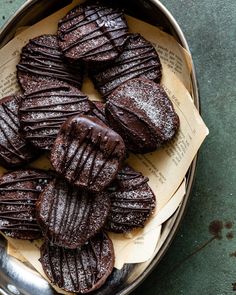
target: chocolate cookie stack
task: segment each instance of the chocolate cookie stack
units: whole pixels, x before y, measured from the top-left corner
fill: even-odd
[[[129,232],[136,228],[143,227],[154,211],[157,199],[148,184],[148,179],[124,163],[129,151],[136,153],[145,153],[154,151],[173,138],[179,128],[179,119],[168,96],[161,86],[162,68],[158,54],[152,44],[138,34],[130,34],[124,15],[119,9],[86,3],[74,8],[58,23],[58,35],[42,35],[31,40],[22,50],[21,58],[17,68],[18,80],[24,92],[22,95],[13,95],[0,100],[0,161],[4,167],[18,170],[6,173],[0,180],[0,231],[11,237],[21,239],[34,239],[43,237],[44,243],[41,249],[41,263],[46,274],[52,283],[67,291],[79,293],[88,293],[102,286],[113,269],[115,259],[113,245],[106,232],[123,233]],[[87,96],[80,91],[85,69],[102,97],[104,102],[91,102]],[[43,152],[48,152],[54,171],[34,170],[23,166]]]

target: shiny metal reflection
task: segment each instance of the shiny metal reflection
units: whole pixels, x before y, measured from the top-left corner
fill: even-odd
[[[115,270],[104,286],[99,290],[92,294],[107,295],[113,294],[116,295],[126,295],[133,291],[148,275],[157,265],[167,250],[177,230],[183,216],[189,197],[194,177],[197,159],[195,158],[186,176],[187,182],[187,189],[186,196],[181,206],[171,219],[164,226],[158,246],[158,250],[148,262],[132,265],[125,265],[121,271]],[[13,286],[23,295],[50,295],[57,293],[51,289],[48,283],[27,265],[24,264],[7,255],[5,251],[6,242],[0,237],[0,294],[5,295],[14,295],[14,287],[8,288],[9,285]],[[117,3],[121,6],[129,13],[154,24],[162,26],[165,30],[173,35],[185,49],[189,51],[187,42],[178,24],[168,10],[157,0],[131,0],[127,1],[123,0],[104,0],[113,3]],[[0,31],[0,47],[4,46],[14,35],[18,27],[29,25],[44,17],[52,11],[58,9],[58,5],[65,5],[71,1],[43,0],[28,0],[15,14]],[[193,97],[195,105],[199,110],[199,98],[195,71],[193,66],[192,79]]]
[[[19,290],[13,285],[12,284],[8,284],[7,287],[8,290],[12,293],[16,295],[20,295],[21,294]]]

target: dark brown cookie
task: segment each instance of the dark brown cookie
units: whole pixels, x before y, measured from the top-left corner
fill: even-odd
[[[6,97],[0,100],[0,164],[8,168],[14,168],[22,165],[30,161],[35,155],[34,151],[32,150],[32,146],[27,143],[20,133],[20,124],[18,116],[19,104],[21,97],[12,95],[12,96]]]
[[[125,146],[123,140],[119,135],[104,124],[103,122],[96,118],[91,116],[76,116],[66,121],[62,126],[52,149],[51,156],[51,162],[56,171],[61,174],[71,183],[83,188],[96,192],[102,191],[105,187],[109,185],[116,176],[123,160],[125,156]]]
[[[151,43],[138,34],[133,34],[126,43],[123,53],[111,64],[104,68],[92,67],[90,71],[92,79],[94,83],[97,90],[101,93],[104,98],[107,98],[112,92],[112,91],[123,83],[131,79],[140,77],[152,80],[156,82],[160,82],[162,74],[162,68],[160,60],[158,55],[155,49]]]
[[[81,87],[83,78],[83,70],[81,65],[72,65],[65,61],[62,54],[59,49],[58,43],[57,36],[53,35],[43,35],[30,40],[28,44],[22,49],[21,58],[20,62],[17,66],[17,70],[18,80],[23,89],[26,91],[32,90],[40,84],[44,82],[54,83],[58,81],[62,81],[67,84],[75,86],[79,88]]]
[[[41,248],[41,256],[40,261],[45,273],[51,282],[66,291],[78,293],[88,293],[101,287],[105,282],[107,278],[112,272],[114,264],[114,251],[112,242],[105,233],[101,232],[87,242],[86,244],[79,248],[75,249],[66,249],[50,244],[50,242],[45,241]]]
[[[111,210],[108,216],[105,228],[109,231],[117,233],[121,233],[128,232],[136,228],[140,227],[144,227],[145,223],[150,216],[153,212],[155,208],[156,203],[155,196],[148,184],[148,178],[144,177],[141,173],[137,172],[130,167],[126,165],[118,174],[115,181],[112,184],[107,191],[102,194],[105,195],[109,195],[111,199]]]
[[[70,185],[63,179],[57,178],[59,179],[52,180],[39,197],[36,208],[38,221],[42,229],[44,236],[57,246],[73,249],[77,248],[85,243],[88,239],[92,237],[103,227],[110,209],[110,200],[108,195],[104,196],[101,194],[92,194]]]
[[[128,30],[126,21],[123,13],[116,9],[108,7],[99,6],[95,4],[86,4],[86,3],[76,7],[67,14],[59,23],[58,30],[59,46],[66,57],[73,61],[82,60],[91,63],[99,63],[113,60],[120,54],[123,49],[124,44],[128,37]]]
[[[121,135],[125,142],[128,149],[136,153],[147,153],[155,150],[166,142],[172,139],[179,127],[179,118],[175,111],[171,101],[162,87],[150,80],[140,78],[136,78],[128,81],[116,89],[108,98],[106,105],[106,116],[109,123],[112,128]]]
[[[63,123],[70,117],[80,114],[85,114],[90,112],[90,103],[88,99],[80,90],[59,84],[55,85],[46,84],[36,88],[30,92],[26,92],[22,99],[20,109],[20,119],[23,133],[26,139],[39,149],[50,150],[60,128]]]
[[[91,115],[96,117],[100,120],[105,124],[108,125],[108,122],[106,121],[105,112],[105,103],[98,101],[91,101],[91,106],[92,112],[91,110]]]
[[[8,173],[0,178],[0,230],[5,234],[13,238],[24,239],[36,239],[41,237],[41,231],[36,221],[35,212],[35,204],[39,195],[46,185],[52,178],[52,173],[40,170],[29,169],[27,170],[21,170]]]

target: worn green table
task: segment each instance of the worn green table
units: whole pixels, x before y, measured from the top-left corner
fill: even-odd
[[[236,89],[235,85],[236,73],[236,0],[163,0],[163,2],[176,18],[185,33],[190,46],[197,71],[201,97],[202,115],[210,130],[210,134],[203,146],[200,153],[195,183],[187,212],[179,231],[168,252],[156,269],[142,285],[133,294],[164,295],[230,295],[236,294],[236,173],[236,159],[235,155],[236,145]],[[26,1],[24,0],[0,0],[0,26]]]

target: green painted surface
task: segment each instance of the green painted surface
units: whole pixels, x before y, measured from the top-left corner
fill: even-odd
[[[138,295],[144,294],[155,295],[230,295],[236,294],[233,290],[232,283],[236,283],[236,257],[230,254],[236,251],[236,191],[235,187],[236,181],[236,160],[235,156],[236,144],[235,128],[236,124],[236,89],[235,85],[236,71],[236,0],[224,0],[163,0],[163,2],[176,18],[184,32],[190,45],[197,72],[201,95],[202,115],[210,130],[210,134],[203,146],[200,153],[195,183],[187,212],[179,231],[169,250],[157,268],[133,294]],[[0,0],[0,26],[4,23],[25,0]],[[214,220],[223,221],[223,229],[217,240],[209,231],[209,224]],[[224,224],[232,221],[232,229],[230,224]]]

